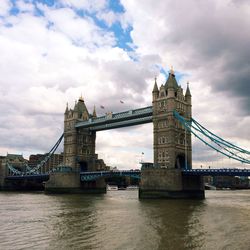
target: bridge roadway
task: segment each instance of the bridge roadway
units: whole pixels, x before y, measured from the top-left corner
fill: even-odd
[[[225,168],[221,169],[187,169],[182,170],[183,175],[196,176],[250,176],[250,169],[234,169]],[[128,176],[128,177],[140,179],[141,174],[141,170],[111,170],[110,171],[106,171],[84,172],[80,172],[80,180],[83,181],[92,181],[103,177],[105,178],[118,176]],[[47,181],[49,178],[49,174],[35,174],[33,175],[18,175],[8,176],[4,179],[9,180],[32,180]]]
[[[250,176],[250,169],[228,169],[224,168],[226,169],[190,169],[186,170],[186,169],[182,170],[183,175],[196,176]],[[119,171],[106,171],[86,172],[81,172],[80,175],[81,181],[90,181],[95,180],[99,178],[105,177],[124,176],[129,176],[133,178],[140,178],[141,172],[141,170],[123,170]]]
[[[127,111],[118,113],[114,113],[110,112],[103,116],[92,118],[86,121],[78,121],[75,126],[77,128],[88,128],[89,130],[96,131],[106,130],[110,129],[119,128],[137,125],[148,123],[152,122],[152,117],[153,113],[152,106],[148,106],[148,107],[137,109]]]
[[[35,180],[43,182],[41,181],[48,181],[49,179],[49,174],[30,174],[28,175],[14,175],[5,177],[6,180],[10,180],[14,181],[15,180],[28,180],[35,181]]]

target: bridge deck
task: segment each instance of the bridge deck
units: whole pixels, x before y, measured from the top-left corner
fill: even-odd
[[[212,176],[250,176],[250,169],[232,169],[226,168],[228,169],[195,169],[183,170],[183,174],[187,175]]]
[[[186,170],[182,170],[183,175],[200,176],[250,176],[250,169],[190,169]],[[114,171],[110,170],[112,171],[105,171],[85,172],[81,172],[79,173],[81,182],[82,181],[89,181],[96,180],[96,179],[104,177],[105,178],[109,177],[122,176],[129,176],[133,178],[140,178],[141,174],[141,170],[126,170]],[[36,180],[47,181],[49,178],[49,174],[36,174],[34,175],[19,175],[7,176],[6,179],[9,180]]]
[[[11,181],[20,180],[36,180],[45,181],[49,180],[49,174],[36,174],[32,175],[18,175],[8,176],[4,179],[9,180],[13,180]]]
[[[75,126],[77,128],[88,128],[95,131],[105,130],[130,126],[148,123],[152,122],[152,116],[153,112],[152,110],[152,106],[151,106],[143,108],[137,109],[136,109],[118,113],[114,113],[110,112],[103,116],[95,118],[92,118],[87,121],[78,121]]]
[[[250,176],[250,169],[191,169],[187,170],[182,170],[183,175],[202,176]],[[103,177],[125,176],[128,176],[136,178],[140,178],[141,172],[141,170],[123,170],[119,171],[106,171],[86,172],[82,172],[80,173],[81,179],[81,181],[88,181],[97,179]]]
[[[139,179],[140,177],[141,171],[139,170],[128,170],[114,171],[110,170],[112,171],[105,171],[87,172],[81,172],[80,175],[81,181],[87,181],[96,180],[96,179],[104,177],[104,178],[111,177],[128,176],[130,177]]]

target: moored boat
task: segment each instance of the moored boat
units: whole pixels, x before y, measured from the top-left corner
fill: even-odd
[[[118,190],[118,186],[116,185],[108,185],[108,183],[106,187],[107,191],[117,191]]]
[[[131,185],[127,187],[126,190],[137,190],[139,187],[136,185]]]

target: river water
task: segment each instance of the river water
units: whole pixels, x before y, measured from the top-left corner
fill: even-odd
[[[0,192],[0,250],[15,249],[105,249],[137,250],[170,249],[176,250],[193,249],[201,249],[250,250],[250,189],[240,191],[206,191],[206,199],[202,201],[192,200],[138,200],[138,191],[110,191],[104,195],[46,195],[42,192],[28,193]]]

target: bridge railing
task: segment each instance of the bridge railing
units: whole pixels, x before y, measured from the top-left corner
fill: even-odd
[[[7,160],[6,165],[9,171],[8,175],[21,175],[19,176],[34,175],[41,174],[41,171],[44,166],[48,161],[54,153],[60,144],[64,136],[64,134],[62,134],[58,140],[49,152],[49,153],[45,155],[43,160],[36,165],[36,166],[32,168],[27,165],[28,164],[24,165],[25,169],[25,171],[21,171],[17,169],[13,166],[12,166]]]
[[[122,112],[118,113],[111,113],[113,112],[108,113],[104,116],[98,117],[96,118],[92,118],[87,121],[83,121],[79,120],[78,123],[76,123],[75,127],[86,127],[97,126],[103,124],[107,124],[121,121],[128,120],[136,119],[136,118],[152,116],[152,106],[148,106],[148,107],[132,110]]]
[[[237,169],[227,168],[224,168],[220,169],[186,169],[181,172],[186,175],[192,175],[209,176],[250,176],[250,169]]]
[[[190,132],[201,141],[206,145],[213,149],[215,151],[225,156],[242,163],[249,164],[250,164],[250,151],[247,150],[235,145],[231,142],[227,141],[211,132],[192,118],[188,120],[182,116],[176,111],[173,112],[175,118],[184,126],[186,130]]]
[[[106,178],[116,176],[130,176],[128,177],[139,179],[140,177],[141,171],[139,170],[122,170],[118,171],[114,170],[109,170],[111,171],[104,171],[86,172],[82,172],[80,173],[80,177],[81,181],[91,181],[96,180],[103,177],[104,178]]]

